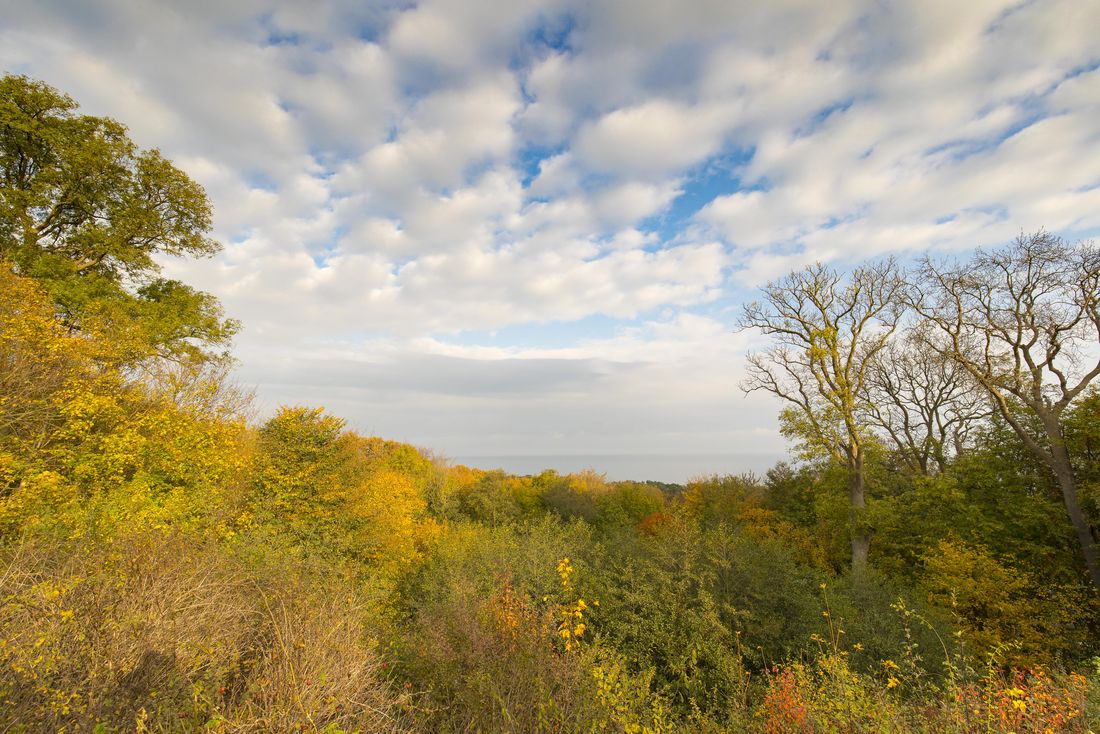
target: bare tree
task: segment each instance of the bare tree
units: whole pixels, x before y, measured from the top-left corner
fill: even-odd
[[[866,413],[866,390],[869,370],[877,354],[885,348],[898,326],[904,310],[904,281],[892,259],[859,267],[848,276],[819,263],[768,284],[763,290],[763,300],[745,305],[741,320],[741,328],[758,328],[775,342],[769,350],[749,355],[749,375],[741,387],[747,392],[766,390],[789,402],[786,429],[827,452],[847,467],[849,491],[849,529],[851,540],[853,574],[859,576],[865,570],[872,532],[861,515],[865,505],[864,450],[869,431],[862,418]]]
[[[991,397],[996,408],[1027,448],[1051,470],[1060,489],[1069,518],[1074,526],[1094,589],[1100,596],[1100,564],[1091,526],[1080,505],[1073,468],[1064,435],[1064,414],[1100,372],[1100,251],[1091,242],[1070,245],[1054,235],[1042,231],[1020,237],[1006,248],[978,252],[968,264],[945,264],[924,260],[913,306],[934,327],[924,344],[960,365]]]
[[[992,410],[989,399],[961,365],[924,346],[919,326],[902,339],[894,340],[883,349],[872,362],[868,375],[867,421],[881,431],[895,446],[901,460],[910,471],[926,475],[944,471],[951,457],[961,453],[972,431]]]

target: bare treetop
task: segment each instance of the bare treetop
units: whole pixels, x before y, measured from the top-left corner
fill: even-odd
[[[1048,232],[1019,236],[1008,249],[979,252],[963,266],[924,261],[921,268],[922,286],[913,304],[921,314],[938,326],[941,339],[928,342],[941,352],[954,354],[972,375],[988,389],[1002,391],[1029,405],[1040,405],[1058,415],[1100,374],[1100,357],[1095,348],[1100,339],[1100,253],[1092,242],[1070,245]]]
[[[763,287],[764,300],[746,305],[740,322],[741,328],[757,328],[774,339],[770,350],[749,355],[749,375],[742,384],[744,391],[767,390],[797,406],[822,436],[834,432],[825,424],[830,415],[844,423],[843,434],[860,434],[856,413],[865,388],[872,359],[889,341],[903,316],[906,284],[893,259],[857,267],[846,280],[844,274],[820,263],[792,273]],[[838,439],[835,453],[847,439]]]

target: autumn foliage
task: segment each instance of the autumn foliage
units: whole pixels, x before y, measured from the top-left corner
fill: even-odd
[[[871,732],[1084,734],[1100,728],[1100,613],[1078,527],[1066,521],[1065,482],[1028,443],[1029,417],[1008,404],[977,415],[951,451],[937,443],[933,461],[913,461],[912,447],[883,440],[844,386],[806,402],[784,425],[802,445],[801,462],[774,466],[765,476],[701,476],[684,485],[611,481],[595,470],[522,476],[455,465],[420,448],[350,431],[343,420],[320,407],[286,406],[257,419],[247,394],[234,386],[218,348],[235,328],[208,297],[154,278],[156,265],[138,237],[119,261],[82,250],[77,263],[3,242],[20,260],[0,262],[0,732],[556,732],[821,734]],[[1059,414],[1057,451],[1070,465],[1084,514],[1100,511],[1100,393],[1085,390]],[[212,251],[205,198],[196,186],[184,186],[200,231],[164,234],[157,251]],[[137,166],[120,173],[181,177],[167,162],[121,143],[101,149]],[[808,376],[822,375],[839,333],[811,327]],[[120,125],[73,117],[66,97],[58,124],[124,133]],[[142,266],[141,292],[127,292],[120,270],[127,261]],[[109,230],[98,230],[73,244],[111,242]],[[821,267],[811,273],[834,286],[842,279]],[[113,287],[97,290],[89,272]],[[891,264],[889,288],[902,287]]]

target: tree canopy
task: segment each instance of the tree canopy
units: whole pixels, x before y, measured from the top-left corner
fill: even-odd
[[[202,189],[156,154],[137,151],[117,122],[76,116],[73,102],[37,82],[3,78],[0,295],[0,731],[161,732],[621,732],[630,734],[868,732],[947,734],[1100,731],[1100,603],[1084,570],[1100,508],[1100,384],[1097,250],[1037,234],[1004,248],[906,273],[887,260],[841,270],[817,264],[773,282],[741,318],[771,342],[750,360],[747,387],[784,398],[783,431],[799,442],[802,462],[777,465],[764,476],[700,476],[684,485],[615,481],[595,470],[522,476],[456,465],[411,445],[359,434],[319,407],[286,407],[253,424],[246,396],[227,380],[229,363],[209,357],[231,330],[211,297],[157,276],[159,257],[214,252]]]
[[[91,319],[108,326],[131,347],[135,357],[159,356],[179,361],[209,358],[225,348],[238,325],[224,317],[215,297],[160,275],[163,256],[210,256],[220,250],[220,244],[209,236],[212,226],[211,206],[202,187],[155,150],[142,150],[129,138],[125,126],[111,119],[80,114],[75,101],[44,83],[23,76],[7,75],[0,78],[0,257],[21,274],[39,280],[54,301],[58,314],[69,328],[79,329]]]

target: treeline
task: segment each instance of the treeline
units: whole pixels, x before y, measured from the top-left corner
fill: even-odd
[[[1089,241],[1071,245],[1044,231],[1018,237],[1011,245],[990,251],[980,250],[966,261],[938,261],[926,256],[915,269],[903,270],[891,259],[858,266],[848,275],[818,263],[766,285],[763,300],[745,306],[741,323],[772,337],[769,349],[749,356],[750,375],[744,389],[771,391],[790,406],[782,415],[784,433],[799,443],[805,456],[829,456],[846,467],[848,488],[852,572],[859,575],[866,566],[874,529],[867,516],[868,451],[881,442],[891,449],[891,459],[916,475],[931,476],[946,470],[952,457],[961,457],[978,431],[989,430],[992,418],[1012,431],[1021,446],[1055,483],[1095,595],[1100,597],[1100,558],[1087,508],[1093,474],[1086,412],[1090,385],[1100,374],[1100,249]]]
[[[896,323],[877,312],[858,329],[847,327],[868,286],[818,267],[772,285],[746,315],[772,318],[807,273],[830,285],[794,312],[804,319],[810,344],[756,357],[759,381],[777,364],[803,379],[806,411],[795,402],[783,422],[803,453],[760,477],[705,477],[682,486],[607,481],[595,471],[520,477],[451,465],[411,446],[348,432],[342,420],[318,408],[288,407],[258,425],[249,419],[249,400],[226,379],[225,342],[235,328],[211,297],[158,277],[157,256],[214,252],[203,192],[158,155],[136,149],[116,122],[79,116],[72,101],[32,79],[5,76],[0,87],[0,730],[19,732],[205,731],[446,732],[1086,732],[1100,724],[1098,607],[1060,479],[1040,451],[1045,429],[1023,397],[1005,397],[1006,410],[936,332],[908,336],[918,302],[902,278]],[[1060,434],[1083,515],[1095,518],[1099,395],[1082,388],[1059,410]],[[1041,322],[1061,343],[1051,362],[1094,342]],[[944,379],[946,402],[915,396],[921,373]],[[997,390],[1027,384],[1001,376],[989,383]],[[798,325],[775,320],[777,335],[797,333]],[[1058,404],[1045,382],[1038,396]]]

